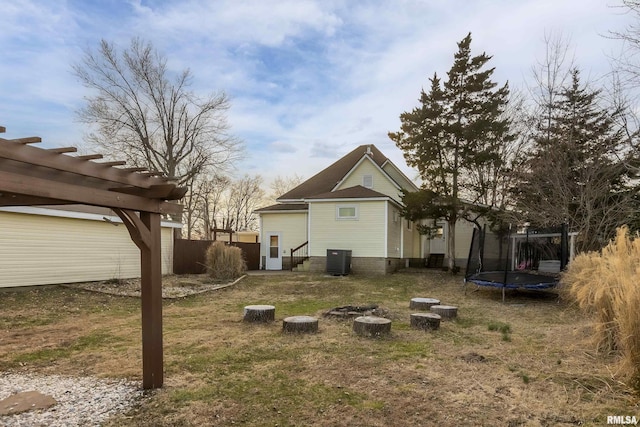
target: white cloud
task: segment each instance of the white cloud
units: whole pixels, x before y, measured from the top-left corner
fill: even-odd
[[[419,92],[436,70],[442,78],[451,65],[457,42],[471,30],[473,54],[485,51],[494,57],[495,79],[501,83],[508,79],[513,87],[520,86],[542,51],[544,31],[559,30],[572,37],[578,64],[595,77],[608,69],[606,55],[617,42],[601,37],[609,30],[623,28],[629,19],[599,0],[521,0],[438,1],[404,0],[393,1],[287,0],[278,1],[194,0],[175,2],[130,1],[114,7],[112,2],[45,2],[0,0],[4,23],[0,28],[0,94],[0,116],[8,129],[24,129],[29,136],[35,133],[62,145],[65,135],[76,141],[84,129],[72,119],[86,92],[71,75],[71,64],[78,61],[81,50],[87,46],[95,47],[100,37],[115,42],[124,49],[132,36],[142,36],[167,55],[172,70],[191,69],[194,77],[192,89],[202,95],[224,89],[233,101],[228,117],[234,131],[245,140],[248,153],[238,168],[269,176],[294,174],[309,177],[361,143],[374,143],[412,178],[413,172],[403,166],[402,154],[387,137],[387,132],[399,129],[399,114],[416,106]]]

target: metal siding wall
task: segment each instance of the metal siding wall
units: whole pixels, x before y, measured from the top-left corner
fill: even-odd
[[[401,223],[405,220],[399,215],[399,211],[396,207],[389,204],[387,222],[388,220],[388,239],[387,244],[388,246],[387,251],[388,257],[396,258],[400,257],[400,248],[401,240],[400,236],[401,230]],[[397,212],[397,221],[394,222],[394,212]]]
[[[461,220],[456,223],[456,232],[455,251],[455,255],[456,259],[462,259],[466,260],[468,256],[472,238],[474,226],[470,221]]]
[[[66,283],[136,277],[140,277],[140,252],[130,238],[126,228],[123,224],[116,226],[100,221],[54,217],[39,215],[0,212],[0,287],[8,287]],[[162,253],[163,273],[171,273],[173,230],[165,227],[162,231]]]
[[[266,256],[266,252],[269,247],[269,242],[264,241],[269,232],[278,232],[282,233],[282,240],[281,244],[284,251],[283,256],[290,256],[290,250],[297,247],[308,240],[307,233],[307,213],[262,213],[262,224],[261,235],[263,240],[260,250],[262,256]]]
[[[414,183],[409,182],[406,178],[399,174],[395,168],[388,164],[382,169],[390,176],[402,187],[408,190],[412,190],[412,184]]]
[[[387,201],[371,201],[367,202],[316,202],[310,203],[309,207],[312,211],[311,216],[312,223],[310,240],[311,244],[311,256],[326,256],[326,249],[351,249],[353,257],[384,257],[385,224],[384,205]],[[358,205],[358,220],[336,220],[336,209],[336,205]]]
[[[404,235],[403,242],[404,246],[403,250],[404,258],[420,258],[420,234],[417,229],[417,225],[419,224],[419,221],[412,224],[412,228],[410,231],[407,227],[407,220],[404,218],[402,218],[402,228]]]
[[[373,190],[374,190],[389,196],[397,200],[400,200],[400,191],[390,182],[389,178],[382,173],[371,161],[367,160],[362,162],[336,190],[346,189],[358,185],[363,186],[363,175],[373,175]]]

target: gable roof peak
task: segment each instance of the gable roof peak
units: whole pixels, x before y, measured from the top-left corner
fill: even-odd
[[[339,159],[329,166],[288,192],[280,196],[277,200],[301,200],[308,197],[332,191],[336,185],[344,178],[363,157],[367,157],[381,168],[388,159],[374,144],[364,144],[359,146]]]

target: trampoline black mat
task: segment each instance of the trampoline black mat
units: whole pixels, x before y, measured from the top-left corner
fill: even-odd
[[[482,286],[489,286],[512,289],[546,289],[555,287],[558,283],[558,278],[555,276],[551,276],[526,272],[522,272],[514,271],[506,273],[506,281],[504,271],[488,271],[474,274],[465,279],[466,281]]]

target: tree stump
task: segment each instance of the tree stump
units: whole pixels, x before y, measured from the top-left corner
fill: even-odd
[[[275,307],[271,305],[251,305],[244,307],[244,315],[243,319],[245,322],[258,323],[260,322],[265,323],[271,322],[275,320]]]
[[[441,318],[446,319],[451,319],[457,317],[457,312],[458,308],[454,306],[442,305],[435,305],[430,308],[430,311],[441,316]]]
[[[440,326],[441,316],[437,314],[433,313],[414,313],[410,315],[410,322],[412,327],[416,329],[429,330],[437,330]]]
[[[410,304],[410,308],[416,310],[421,310],[428,311],[431,306],[438,305],[440,304],[440,300],[432,298],[423,298],[417,297],[411,299]]]
[[[308,316],[291,316],[293,317],[288,317],[283,320],[283,332],[290,333],[318,333],[318,319],[314,317]]]
[[[390,334],[391,328],[391,320],[374,316],[360,316],[355,319],[353,325],[353,331],[360,336],[372,337]]]

